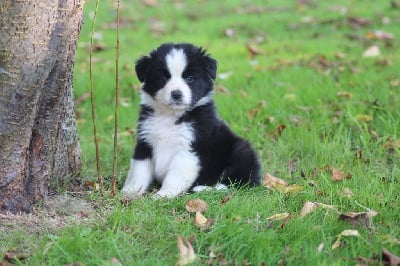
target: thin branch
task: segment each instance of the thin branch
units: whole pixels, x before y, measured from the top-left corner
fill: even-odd
[[[112,188],[111,192],[112,196],[115,196],[116,179],[117,173],[117,169],[118,147],[118,112],[119,90],[119,25],[119,13],[120,1],[118,0],[116,1],[117,5],[117,26],[116,47],[116,54],[115,65],[116,69],[115,82],[115,112],[114,123],[115,121],[114,128],[114,150],[113,165],[112,184]]]
[[[92,62],[93,55],[94,29],[96,21],[97,14],[98,12],[99,0],[96,0],[96,4],[91,31],[90,42],[89,66],[90,85],[91,107],[92,116],[93,124],[93,131],[96,150],[96,157],[97,171],[98,181],[100,188],[101,188],[103,184],[103,180],[101,171],[100,158],[99,146],[97,134],[96,120],[95,109],[94,99],[93,84]]]

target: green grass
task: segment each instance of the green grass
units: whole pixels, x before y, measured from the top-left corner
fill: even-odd
[[[221,117],[225,119],[234,131],[250,140],[259,153],[264,171],[303,187],[302,191],[287,194],[262,188],[241,189],[224,206],[219,203],[230,191],[197,193],[170,200],[153,200],[148,197],[132,202],[129,206],[120,206],[119,198],[111,199],[92,190],[85,196],[97,206],[95,220],[87,224],[67,225],[58,230],[43,230],[27,238],[22,229],[5,235],[0,244],[0,256],[9,250],[18,250],[28,256],[20,264],[37,265],[61,265],[77,262],[87,265],[111,265],[111,258],[116,258],[124,265],[174,265],[178,258],[177,237],[193,238],[193,246],[200,266],[208,263],[210,251],[229,263],[234,263],[306,265],[355,265],[358,257],[372,258],[384,248],[400,256],[400,100],[399,9],[393,8],[388,1],[308,1],[309,5],[300,5],[293,1],[266,1],[158,1],[153,7],[134,2],[121,1],[120,76],[121,99],[119,149],[119,187],[123,184],[134,145],[134,136],[126,129],[135,129],[138,107],[138,83],[134,71],[134,60],[164,42],[190,42],[205,47],[219,63],[218,73],[233,72],[227,79],[218,78],[216,84],[228,88],[228,93],[217,92],[215,98]],[[96,28],[96,44],[104,44],[105,49],[94,54],[95,97],[103,172],[108,183],[112,167],[114,94],[115,80],[115,7],[111,1],[101,1]],[[85,179],[96,180],[95,156],[90,111],[90,99],[86,97],[76,107]],[[86,1],[85,18],[75,63],[75,95],[77,99],[89,92],[88,60],[90,31],[95,1]],[[380,212],[378,216],[372,218],[372,229],[339,221],[337,213],[321,208],[302,218],[297,215],[307,200],[333,205],[341,212],[365,212],[358,204]],[[194,215],[185,212],[185,201],[200,197],[210,205],[204,216],[215,220],[207,232],[199,231],[193,224]],[[332,250],[337,235],[346,229],[357,229],[361,237],[343,237],[343,246]],[[378,29],[395,35],[395,39],[390,41],[367,39],[367,32]],[[351,179],[333,182],[327,167],[333,167],[351,175]],[[366,59],[361,55],[370,45],[379,45],[381,56]],[[269,222],[266,217],[285,212],[291,213],[291,218],[284,225],[281,221]],[[251,58],[245,43],[256,45],[263,53]],[[370,24],[353,27],[348,18],[368,19]],[[271,139],[271,134],[280,124],[287,127],[276,140]],[[253,115],[248,115],[262,100],[267,103]],[[341,194],[346,187],[354,193],[349,199]],[[223,34],[226,29],[234,29],[233,37]],[[349,97],[338,96],[338,92],[347,92]],[[324,246],[320,253],[316,249],[322,242]]]

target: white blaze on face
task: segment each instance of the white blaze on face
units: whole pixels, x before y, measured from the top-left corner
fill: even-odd
[[[155,96],[156,101],[158,101],[167,106],[173,109],[185,109],[189,107],[191,103],[192,95],[190,88],[185,82],[182,75],[187,65],[187,61],[186,56],[182,50],[173,49],[166,55],[166,64],[171,77],[170,78],[165,85],[164,88],[160,89]]]

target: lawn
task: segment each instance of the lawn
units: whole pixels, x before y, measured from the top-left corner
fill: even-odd
[[[102,169],[106,185],[102,192],[88,186],[83,194],[85,208],[41,213],[39,205],[35,218],[24,217],[18,224],[6,219],[0,231],[0,261],[25,265],[174,265],[179,259],[178,236],[188,241],[195,254],[194,265],[337,265],[380,264],[392,260],[393,265],[400,265],[400,236],[400,54],[400,1],[277,1],[169,1],[143,0],[139,1],[121,1],[119,78],[120,96],[118,147],[118,189],[123,184],[133,149],[139,100],[138,95],[139,85],[134,72],[135,60],[163,42],[189,42],[204,47],[218,62],[215,99],[220,115],[236,133],[250,140],[260,157],[265,175],[264,185],[256,188],[233,189],[190,194],[169,200],[155,200],[146,196],[125,206],[120,204],[120,196],[110,197],[109,189],[113,155],[116,23],[115,1],[100,1],[94,36],[93,68],[95,99]],[[84,167],[82,180],[96,181],[96,163],[90,107],[89,57],[91,28],[95,9],[95,0],[86,0],[85,17],[75,62],[74,83],[77,118]],[[203,214],[209,221],[201,227],[195,213],[186,211],[187,201],[201,198],[209,206]],[[75,200],[76,193],[68,193],[71,201]]]

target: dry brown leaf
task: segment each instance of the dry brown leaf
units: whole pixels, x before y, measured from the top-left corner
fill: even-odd
[[[248,51],[251,58],[257,55],[259,55],[263,54],[263,53],[262,49],[255,44],[249,43],[247,43],[246,46],[247,51]]]
[[[274,129],[270,132],[268,134],[269,138],[276,141],[281,136],[283,132],[286,128],[286,126],[282,124],[280,125],[279,125]]]
[[[341,212],[340,212],[336,209],[334,205],[330,205],[318,202],[314,202],[319,206],[317,207],[320,207],[324,209],[332,210],[339,214],[341,214]]]
[[[394,35],[391,33],[385,32],[380,30],[376,30],[374,31],[368,31],[366,35],[367,38],[372,39],[382,40],[386,41],[390,41],[394,39]]]
[[[290,213],[286,218],[284,218],[279,228],[281,229],[285,228],[284,227],[291,217]]]
[[[268,103],[264,100],[261,100],[257,105],[256,107],[248,111],[247,114],[249,118],[253,118],[259,114],[262,109],[264,109],[267,104]]]
[[[364,57],[376,57],[381,55],[379,47],[375,45],[374,45],[372,46],[371,46],[364,51],[363,56]]]
[[[269,173],[266,173],[263,178],[262,182],[263,186],[270,189],[285,188],[288,186],[287,182],[284,180],[273,176]]]
[[[303,206],[300,212],[300,217],[303,217],[311,213],[317,209],[318,208],[318,204],[317,204],[313,202],[307,201]]]
[[[373,117],[372,115],[362,114],[356,114],[355,117],[356,120],[361,123],[365,123],[373,121]]]
[[[290,213],[278,213],[280,214],[276,214],[266,218],[268,220],[274,221],[279,220],[283,220],[289,217],[290,215]]]
[[[199,226],[203,226],[206,225],[207,221],[207,218],[203,216],[200,212],[196,212],[196,217],[195,215],[194,223],[195,225],[201,227]]]
[[[340,195],[344,197],[350,198],[354,196],[354,194],[349,188],[345,188],[340,192],[339,193]]]
[[[304,186],[296,184],[291,184],[293,185],[289,185],[289,186],[282,189],[278,187],[277,190],[278,190],[286,194],[294,193],[299,192],[304,190]]]
[[[179,259],[176,263],[177,266],[180,266],[187,265],[196,261],[197,259],[197,257],[195,253],[191,243],[185,239],[181,237],[178,237],[177,242],[179,253]]]
[[[24,261],[26,259],[25,255],[22,254],[13,250],[10,250],[6,252],[3,259],[4,259],[5,262],[14,263]],[[0,262],[1,264],[1,260]]]
[[[217,84],[215,87],[215,91],[219,93],[225,94],[229,94],[231,93],[229,89],[224,86],[220,84]]]
[[[154,7],[157,6],[158,2],[157,4],[157,0],[142,0],[141,2],[142,4],[150,7]]]
[[[331,179],[334,181],[340,181],[344,179],[351,179],[351,174],[347,173],[345,173],[342,171],[331,166],[330,165],[329,169],[331,173]]]
[[[400,85],[400,80],[399,79],[395,79],[390,81],[390,85],[393,87],[396,87]]]
[[[395,255],[391,253],[387,250],[384,248],[383,247],[382,254],[382,263],[385,265],[394,265],[399,266],[400,264],[400,257]]]
[[[350,236],[359,237],[360,235],[358,231],[359,230],[343,230],[338,236],[337,234],[337,238],[334,244],[333,244],[331,249],[333,250],[341,246],[342,244],[341,240],[343,236],[344,237]]]
[[[195,199],[193,200],[188,200],[186,203],[185,207],[188,212],[193,212],[191,213],[197,212],[204,213],[207,209],[208,206],[206,202],[200,199]]]
[[[232,192],[231,192],[220,201],[220,204],[223,205],[225,204],[232,199],[232,198],[235,194],[236,192],[234,191]]]
[[[370,212],[352,212],[344,213],[340,214],[339,219],[340,220],[345,221],[353,225],[363,225],[367,228],[371,228],[371,221],[370,217],[376,216],[378,213],[374,211],[371,210]]]
[[[194,225],[202,231],[208,230],[212,225],[213,223],[213,219],[204,217],[200,212],[196,212],[196,215],[194,221]]]
[[[347,91],[340,91],[336,93],[336,96],[345,98],[350,99],[353,97],[353,94]]]
[[[84,93],[75,100],[75,104],[76,106],[80,104],[89,99],[90,99],[90,95],[91,96],[89,92],[85,93]]]
[[[110,264],[105,264],[108,265],[117,266],[121,266],[123,265],[117,258],[113,257],[110,259]]]

